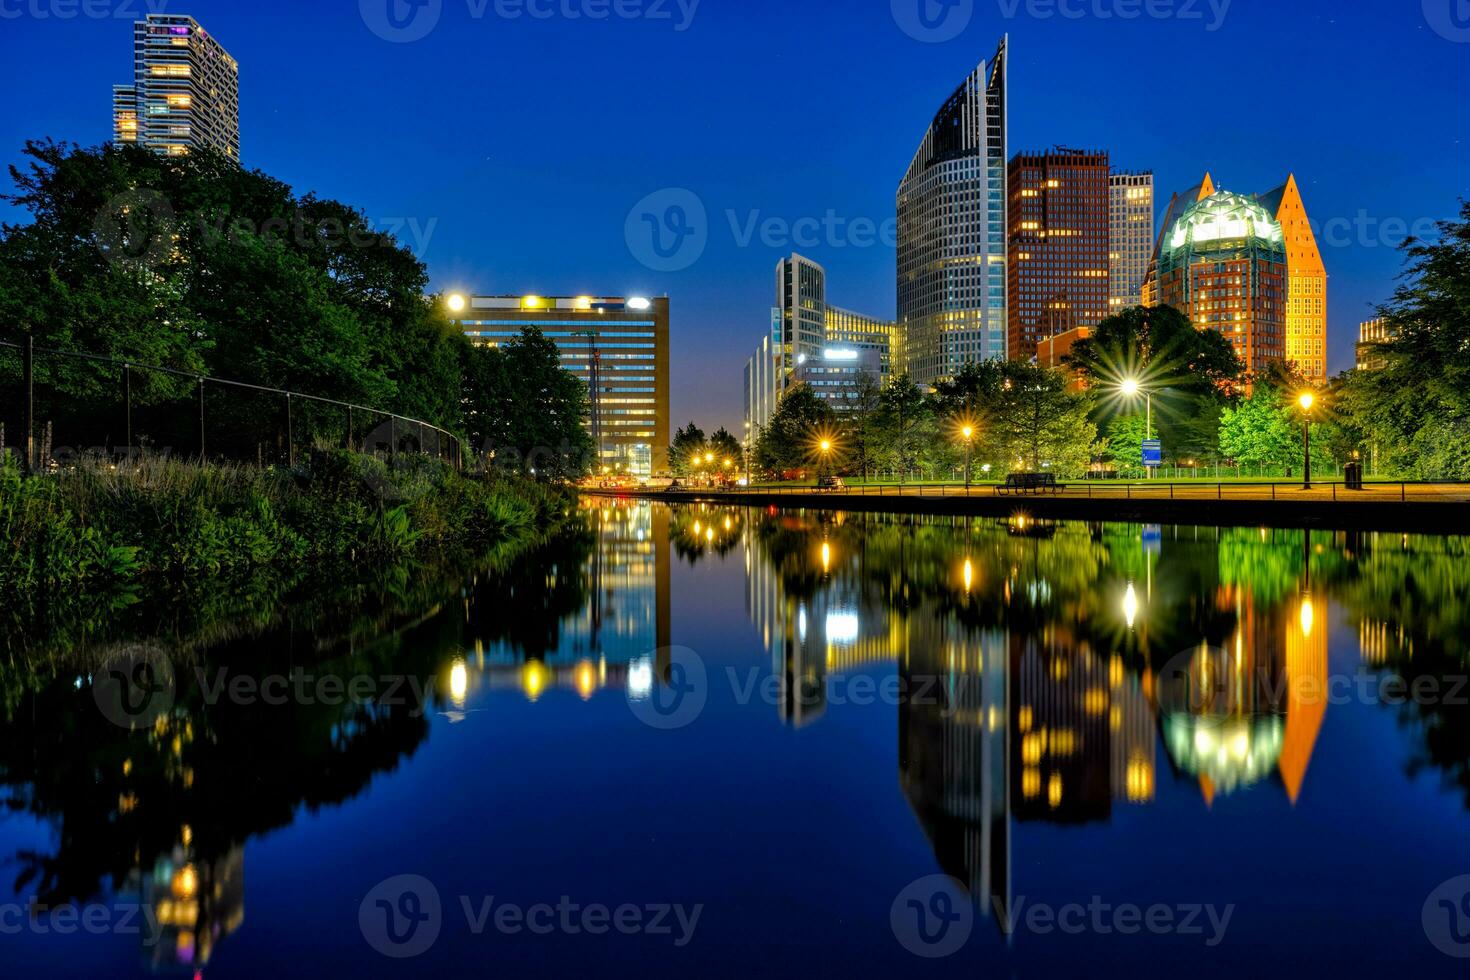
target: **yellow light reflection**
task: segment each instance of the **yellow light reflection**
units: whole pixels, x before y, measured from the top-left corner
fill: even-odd
[[[534,661],[526,664],[522,671],[522,688],[528,699],[533,702],[537,701],[547,686],[550,679],[548,668],[542,663]]]
[[[597,689],[597,673],[589,661],[583,661],[577,665],[575,677],[576,685],[578,692],[584,701],[590,699]]]
[[[967,593],[972,589],[974,574],[972,562],[968,557],[963,563],[962,573],[964,588]]]
[[[1131,581],[1126,589],[1122,604],[1122,608],[1126,623],[1130,630],[1134,628],[1139,607],[1136,589]]]
[[[1310,638],[1314,627],[1315,617],[1315,610],[1310,597],[1304,595],[1300,612],[1300,626],[1304,637]]]
[[[464,660],[458,659],[453,663],[450,674],[450,696],[456,707],[464,707],[466,700],[469,679],[467,665]]]

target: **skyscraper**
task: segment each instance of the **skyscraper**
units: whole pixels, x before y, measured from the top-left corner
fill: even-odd
[[[590,428],[600,464],[611,471],[645,478],[667,472],[670,434],[669,374],[670,310],[668,298],[616,297],[548,297],[528,295],[456,297],[465,304],[455,318],[473,343],[495,347],[512,341],[527,327],[535,327],[557,346],[563,368],[587,384],[590,397]]]
[[[794,383],[796,366],[800,360],[819,356],[824,342],[826,322],[826,271],[822,266],[794,252],[789,258],[783,258],[776,266],[776,291],[780,322],[780,335],[778,339],[783,359],[783,376],[779,379],[779,391],[783,392]]]
[[[942,105],[922,139],[898,190],[898,322],[905,335],[909,372],[915,381],[927,385],[954,376],[965,362],[1006,357],[1006,295],[1007,41],[1003,38],[992,60],[977,67]]]
[[[1185,209],[1161,237],[1157,270],[1158,304],[1175,307],[1186,314],[1197,329],[1213,329],[1225,336],[1251,372],[1258,372],[1284,356],[1287,291],[1287,256],[1282,227],[1256,197],[1219,191]]]
[[[1286,316],[1285,357],[1306,378],[1321,385],[1326,382],[1327,274],[1294,175],[1289,175],[1284,184],[1259,196],[1262,203],[1281,225],[1286,246],[1288,273],[1288,296]]]
[[[1110,176],[1109,308],[1114,312],[1140,304],[1154,242],[1154,179],[1151,171],[1137,172],[1116,172]]]
[[[1009,194],[1007,213],[1009,259],[1007,263],[1007,356],[1013,359],[1031,359],[1039,341],[1081,326],[1096,326],[1109,314],[1110,194],[1110,167],[1108,153],[1057,147],[1040,153],[1019,153],[1009,162],[1007,185]]]
[[[240,158],[238,108],[238,62],[192,18],[184,15],[152,14],[134,24],[134,82],[130,85],[113,86],[114,139],[121,143],[134,143],[170,156],[186,155],[190,147],[210,146],[236,161]]]

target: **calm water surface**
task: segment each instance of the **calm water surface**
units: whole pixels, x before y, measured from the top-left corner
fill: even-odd
[[[308,610],[181,649],[164,641],[6,664],[0,750],[0,971],[9,976],[302,976],[603,974],[705,976],[1041,976],[1068,969],[1207,976],[1310,966],[1329,975],[1388,970],[1463,976],[1470,939],[1470,857],[1470,687],[1461,687],[1470,621],[1470,540],[1396,535],[828,514],[622,502],[584,503],[587,529],[471,579],[370,589],[347,611]],[[143,692],[116,689],[116,676],[158,680]],[[156,674],[107,673],[142,661]]]

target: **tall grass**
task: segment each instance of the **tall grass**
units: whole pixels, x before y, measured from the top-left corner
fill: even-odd
[[[0,596],[31,601],[65,590],[106,592],[160,578],[213,576],[336,561],[392,563],[428,551],[485,549],[544,527],[567,507],[557,491],[527,482],[460,475],[438,460],[409,456],[394,464],[344,451],[315,452],[295,468],[260,469],[226,464],[199,465],[152,458],[121,466],[94,464],[26,480],[12,463],[0,464],[0,534],[6,547],[0,557]]]

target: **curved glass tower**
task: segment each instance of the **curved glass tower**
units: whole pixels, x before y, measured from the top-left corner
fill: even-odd
[[[898,315],[906,337],[909,371],[915,381],[928,385],[952,377],[965,362],[1006,357],[1006,191],[1007,153],[1006,102],[1007,40],[1003,38],[991,62],[981,64],[944,103],[924,136],[897,192],[898,238]]]

